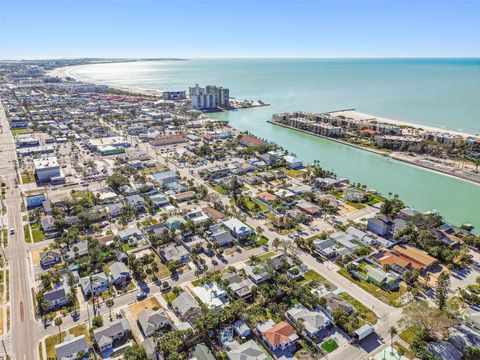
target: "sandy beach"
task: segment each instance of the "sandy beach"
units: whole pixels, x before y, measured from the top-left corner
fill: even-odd
[[[81,82],[93,83],[99,85],[108,85],[110,88],[115,89],[122,91],[128,92],[134,95],[145,95],[149,96],[162,97],[163,92],[159,90],[125,86],[121,86],[117,84],[113,84],[109,83],[93,81],[89,79],[83,78],[73,73],[74,69],[82,65],[77,65],[73,66],[62,67],[56,68],[48,72],[47,74],[53,77],[58,77],[62,79],[69,77]]]
[[[459,136],[463,138],[471,137],[476,135],[472,134],[446,129],[432,127],[419,124],[396,120],[391,119],[372,115],[359,112],[357,111],[349,110],[347,111],[330,112],[330,114],[335,115],[342,115],[346,117],[351,118],[355,120],[364,120],[377,121],[382,123],[386,123],[399,126],[409,126],[419,130],[430,132],[448,133],[454,136]]]

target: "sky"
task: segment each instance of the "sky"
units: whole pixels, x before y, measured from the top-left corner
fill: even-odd
[[[480,57],[480,1],[437,1],[433,0],[409,1],[378,0],[374,1],[278,0],[218,0],[214,1],[160,0],[82,0],[44,1],[0,0],[0,58],[118,57],[127,58],[152,58],[173,57],[184,58],[207,57],[462,57]]]

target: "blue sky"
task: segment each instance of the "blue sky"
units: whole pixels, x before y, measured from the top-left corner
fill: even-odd
[[[86,0],[41,1],[0,0],[0,58],[92,57],[347,57],[480,57],[480,1],[368,1],[280,0],[274,1],[234,0],[196,1]]]

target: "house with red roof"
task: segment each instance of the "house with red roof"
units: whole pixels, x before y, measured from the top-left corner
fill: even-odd
[[[268,347],[273,350],[283,350],[295,345],[299,338],[293,327],[286,321],[282,321],[276,324],[271,319],[261,324],[257,325],[257,329],[260,333],[263,339]]]

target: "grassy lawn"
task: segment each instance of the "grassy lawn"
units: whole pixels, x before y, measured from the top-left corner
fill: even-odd
[[[356,209],[362,209],[366,207],[367,206],[361,203],[358,203],[350,201],[346,201],[346,203],[350,206],[354,207]]]
[[[28,129],[22,128],[24,129],[15,129],[11,130],[13,134],[17,134],[29,132],[32,130]]]
[[[286,167],[282,167],[277,170],[279,170],[283,172],[289,176],[295,178],[300,176],[305,172],[297,170],[288,168]]]
[[[379,299],[395,307],[399,307],[398,299],[406,292],[406,286],[400,284],[400,288],[395,291],[387,291],[378,287],[375,285],[361,279],[354,278],[350,275],[346,269],[339,269],[338,273]]]
[[[128,244],[124,244],[123,243],[122,248],[124,251],[128,251],[133,249],[133,247],[132,247],[127,243]]]
[[[171,273],[166,265],[161,262],[160,258],[157,257],[159,256],[155,256],[155,260],[154,261],[157,266],[158,270],[155,274],[158,279],[163,279],[170,276],[171,274]]]
[[[39,242],[45,240],[45,236],[40,228],[40,226],[39,224],[35,224],[32,226],[32,230],[33,242]]]
[[[321,282],[326,280],[325,278],[313,270],[309,270],[303,275],[304,279],[302,282],[307,283],[312,281],[316,281]]]
[[[331,339],[326,341],[321,344],[321,348],[327,352],[330,353],[337,349],[339,347],[335,340]]]
[[[378,203],[381,202],[385,201],[385,198],[376,194],[368,193],[367,195],[368,199],[366,203],[368,205],[373,205]]]
[[[257,257],[262,261],[264,261],[270,258],[275,255],[276,252],[272,251],[268,252],[267,252],[260,255]]]
[[[376,315],[373,311],[369,309],[363,304],[359,301],[354,298],[347,293],[341,293],[339,296],[350,303],[355,309],[358,315],[364,320],[373,325],[377,323],[378,319]]]
[[[261,236],[257,241],[257,243],[256,241],[257,246],[262,246],[267,244],[268,243],[268,239],[264,236]]]
[[[24,226],[24,237],[26,242],[31,243],[32,243],[32,240],[30,234],[29,225],[27,224],[25,225]]]
[[[167,293],[162,294],[162,295],[167,302],[167,303],[171,303],[177,296],[174,292],[170,291]]]
[[[31,172],[22,172],[21,175],[22,183],[24,184],[28,183],[35,182],[35,178],[34,173],[30,171]]]
[[[222,195],[228,195],[229,193],[230,192],[226,189],[216,184],[210,184],[211,187],[215,190]]]
[[[141,222],[138,222],[137,224],[143,227],[145,227],[156,224],[157,222],[158,221],[154,218],[150,218],[152,219],[148,219]]]
[[[41,341],[38,345],[38,349],[39,355],[40,360],[43,360],[43,346]]]
[[[413,341],[417,333],[420,329],[420,328],[413,326],[409,326],[411,327],[408,327],[399,334],[399,337],[403,340],[410,345]]]
[[[393,343],[393,347],[397,349],[397,351],[401,349],[404,353],[404,357],[405,356],[409,359],[415,359],[415,355],[408,349],[402,345],[398,342],[397,341]]]
[[[61,340],[57,331],[55,335],[48,337],[45,341],[46,350],[48,359],[52,358],[53,360],[55,357],[55,345],[63,341],[66,335],[66,331],[61,331]],[[68,330],[69,334],[76,336],[85,335],[87,344],[91,344],[88,330],[86,326],[81,324],[74,327]]]
[[[55,349],[55,345],[59,344],[65,337],[67,332],[63,331],[61,333],[61,340],[58,333],[49,337],[45,339],[45,344],[47,356],[47,359],[55,359],[56,357]]]

